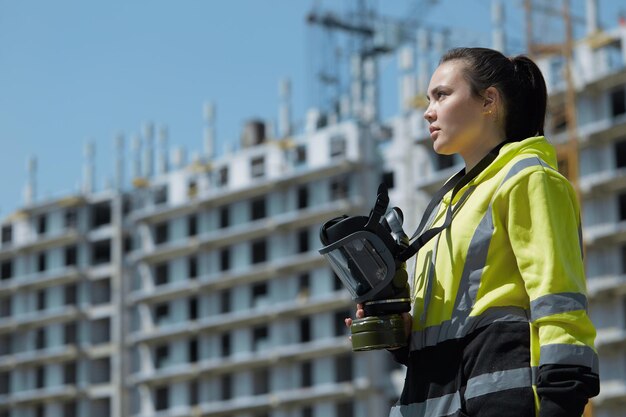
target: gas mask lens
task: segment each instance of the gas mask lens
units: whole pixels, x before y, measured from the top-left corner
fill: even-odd
[[[359,231],[325,248],[320,252],[327,260],[334,271],[356,301],[366,294],[373,295],[385,284],[388,277],[395,269],[395,263],[386,247],[375,234],[364,231]]]

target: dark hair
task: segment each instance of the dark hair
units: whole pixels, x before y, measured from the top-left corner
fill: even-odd
[[[470,85],[473,94],[480,97],[484,90],[492,86],[499,90],[502,98],[505,111],[505,122],[504,127],[507,141],[519,141],[532,136],[543,135],[547,103],[547,91],[545,81],[539,68],[531,59],[523,55],[508,58],[498,51],[486,48],[456,48],[450,50],[441,58],[440,63],[455,60],[463,60],[466,64],[464,74]]]

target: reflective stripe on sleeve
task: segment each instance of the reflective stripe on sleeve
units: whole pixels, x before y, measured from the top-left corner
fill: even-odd
[[[455,393],[446,395],[439,397],[427,399],[426,401],[418,403],[414,403],[406,405],[397,405],[392,408],[389,417],[439,417],[448,416],[458,411],[461,407],[460,392]]]
[[[500,371],[481,375],[468,379],[465,395],[466,399],[474,398],[479,396],[510,389],[528,387],[532,387],[532,372],[530,367]]]
[[[549,344],[540,347],[540,361],[539,366],[551,364],[583,366],[589,367],[594,373],[598,373],[598,368],[599,366],[597,353],[589,346],[563,344]]]
[[[580,310],[587,310],[587,299],[585,295],[580,293],[565,292],[563,293],[547,294],[530,302],[531,320],[533,322],[541,318],[555,314],[563,313]]]
[[[532,372],[530,367],[495,372],[478,376],[468,380],[464,396],[466,400],[511,389],[532,387]],[[392,408],[389,417],[438,417],[449,416],[461,409],[461,396],[459,391],[455,393],[428,399],[422,402],[405,405],[397,405]]]

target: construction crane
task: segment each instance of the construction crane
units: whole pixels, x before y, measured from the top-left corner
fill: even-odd
[[[390,18],[379,15],[371,0],[352,0],[346,13],[340,16],[337,12],[321,11],[320,1],[316,3],[306,19],[310,27],[321,28],[324,40],[313,47],[314,51],[325,54],[315,71],[315,93],[320,95],[318,104],[326,112],[338,114],[349,112],[353,116],[367,123],[377,122],[379,117],[378,92],[378,58],[395,50],[405,43],[414,41],[417,28],[431,5],[435,4],[438,0],[422,0],[410,2],[408,18]]]

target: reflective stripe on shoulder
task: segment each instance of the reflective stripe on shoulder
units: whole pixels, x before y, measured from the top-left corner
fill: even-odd
[[[563,344],[550,344],[541,346],[540,351],[540,361],[539,366],[551,364],[566,365],[585,366],[590,368],[597,375],[599,366],[597,353],[589,346]]]
[[[515,163],[511,168],[505,177],[500,185],[501,186],[509,180],[509,179],[525,169],[534,166],[544,166],[542,167],[552,170],[556,170],[538,157],[531,157],[529,158],[523,159]]]
[[[580,293],[565,292],[563,293],[547,294],[530,302],[531,320],[532,322],[544,317],[556,314],[580,310],[587,310],[587,299],[585,295]]]

